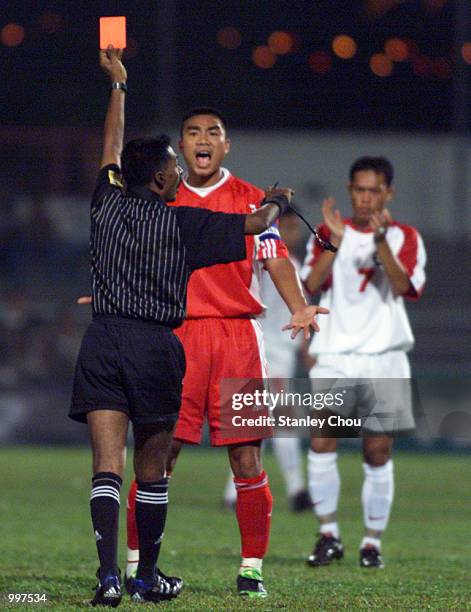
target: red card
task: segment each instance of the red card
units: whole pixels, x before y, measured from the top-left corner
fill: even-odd
[[[117,17],[100,17],[100,49],[106,49],[110,44],[116,49],[122,49],[126,48],[126,16],[119,16]]]

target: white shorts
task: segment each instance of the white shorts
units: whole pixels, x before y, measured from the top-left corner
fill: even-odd
[[[318,355],[316,364],[310,371],[313,392],[332,390],[344,390],[344,405],[335,407],[334,412],[346,418],[357,417],[361,418],[363,424],[362,431],[366,432],[391,434],[412,431],[415,426],[412,405],[410,382],[410,366],[406,353],[402,351],[391,351],[380,354],[326,353]]]

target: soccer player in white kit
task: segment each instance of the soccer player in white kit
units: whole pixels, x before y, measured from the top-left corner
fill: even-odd
[[[353,211],[351,219],[343,219],[331,198],[324,201],[322,210],[324,222],[318,229],[320,236],[329,240],[338,248],[337,254],[324,250],[312,238],[307,246],[307,254],[301,275],[309,293],[321,292],[320,304],[330,309],[330,316],[321,334],[315,335],[308,352],[318,360],[310,373],[314,390],[321,379],[337,379],[337,384],[346,385],[340,379],[404,379],[392,381],[388,391],[378,380],[375,400],[387,407],[388,419],[371,418],[372,404],[365,406],[365,402],[357,399],[352,408],[357,411],[344,416],[360,415],[366,418],[362,437],[364,481],[361,495],[365,530],[360,546],[360,566],[379,568],[384,566],[381,554],[381,537],[387,525],[393,498],[393,463],[391,459],[394,432],[413,430],[414,424],[409,386],[410,368],[406,352],[412,348],[414,339],[404,305],[404,297],[416,301],[424,289],[426,255],[422,239],[415,228],[394,221],[387,207],[393,197],[393,167],[386,158],[363,157],[354,162],[350,170],[349,190]],[[343,557],[344,552],[336,515],[340,489],[340,480],[337,464],[337,438],[312,436],[308,460],[309,489],[320,526],[320,535],[308,560],[310,566],[323,566]]]

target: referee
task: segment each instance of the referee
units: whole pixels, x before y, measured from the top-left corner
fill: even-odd
[[[77,361],[70,418],[88,424],[93,454],[93,473],[90,506],[99,559],[98,584],[92,605],[117,606],[121,600],[121,586],[117,560],[118,517],[129,420],[134,424],[134,468],[137,482],[136,513],[140,547],[138,571],[131,595],[134,601],[159,601],[177,596],[182,588],[182,579],[166,576],[156,567],[167,513],[168,483],[165,473],[166,457],[179,411],[185,364],[184,348],[171,330],[181,324],[185,315],[187,283],[192,271],[201,267],[245,259],[245,234],[258,234],[267,228],[288,204],[292,194],[288,189],[269,190],[267,204],[251,215],[227,214],[189,207],[167,207],[166,202],[174,200],[182,172],[168,137],[130,141],[123,150],[124,113],[127,73],[121,61],[122,51],[110,48],[100,52],[100,64],[111,79],[111,94],[105,121],[103,153],[101,167],[91,205],[91,263],[93,319],[84,336]]]

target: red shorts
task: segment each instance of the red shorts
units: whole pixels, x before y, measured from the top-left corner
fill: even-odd
[[[185,349],[187,368],[183,383],[182,403],[174,435],[175,438],[187,443],[197,444],[201,442],[205,415],[209,424],[211,446],[219,446],[249,442],[260,437],[244,438],[222,438],[219,434],[221,406],[220,395],[220,379],[256,379],[267,378],[266,363],[261,326],[256,319],[228,318],[187,319],[181,327],[175,330]]]

